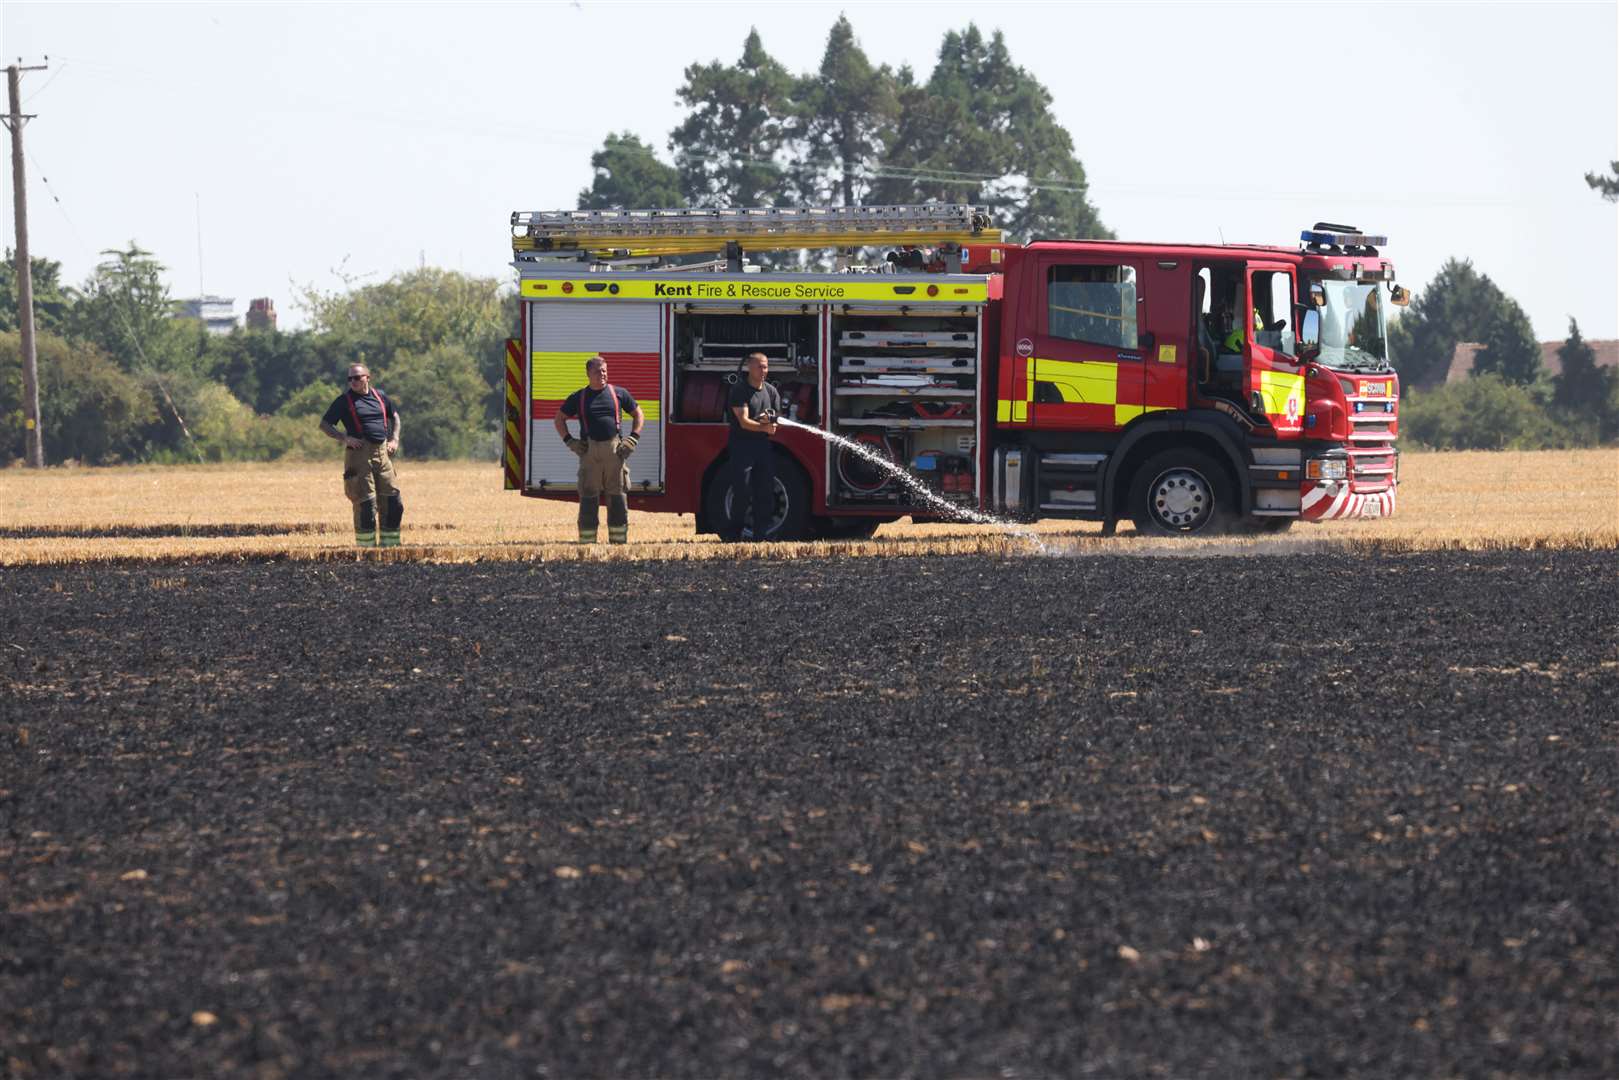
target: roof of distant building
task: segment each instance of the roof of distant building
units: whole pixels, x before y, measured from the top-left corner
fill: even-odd
[[[1455,347],[1443,381],[1447,384],[1460,381],[1471,376],[1477,354],[1483,350],[1484,344],[1471,342],[1459,342]],[[1592,349],[1597,367],[1619,368],[1619,339],[1611,340],[1587,340],[1586,344]],[[1559,352],[1565,341],[1539,342],[1542,354],[1542,362],[1548,373],[1554,377],[1561,374],[1562,364]]]

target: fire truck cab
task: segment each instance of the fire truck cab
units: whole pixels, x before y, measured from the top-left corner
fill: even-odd
[[[584,362],[598,354],[608,359],[611,381],[632,391],[647,415],[643,439],[628,466],[632,508],[694,514],[699,532],[718,530],[732,499],[724,403],[748,352],[765,352],[792,426],[777,435],[777,506],[755,535],[773,538],[859,536],[900,517],[937,518],[953,508],[1019,518],[1059,517],[1134,522],[1138,531],[1174,535],[1225,529],[1276,529],[1301,519],[1386,515],[1394,510],[1398,384],[1387,358],[1385,305],[1406,299],[1376,248],[1385,240],[1324,223],[1302,233],[1299,248],[1062,241],[1008,244],[973,207],[927,206],[784,210],[543,212],[512,215],[523,326],[507,348],[506,486],[535,497],[574,498],[576,461],[550,430],[563,399],[585,383]],[[781,272],[747,262],[749,252],[837,251],[828,270]]]
[[[967,250],[968,267],[1002,270],[1005,298],[993,311],[1000,321],[992,506],[1001,513],[1134,521],[1140,531],[1183,534],[1214,527],[1274,530],[1297,520],[1392,514],[1397,477],[1397,380],[1388,362],[1381,286],[1394,273],[1362,233],[1318,224],[1300,250],[1238,245],[1201,246],[1099,242],[1040,242],[1020,247]],[[1392,302],[1405,302],[1405,292],[1391,287]]]

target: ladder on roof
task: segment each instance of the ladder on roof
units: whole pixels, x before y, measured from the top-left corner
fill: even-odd
[[[1002,241],[1002,231],[991,227],[986,211],[962,203],[844,207],[540,211],[520,211],[512,213],[513,249],[516,254],[590,254],[621,257],[672,255],[718,251],[733,243],[742,251],[757,251],[897,244],[901,245],[995,243]]]

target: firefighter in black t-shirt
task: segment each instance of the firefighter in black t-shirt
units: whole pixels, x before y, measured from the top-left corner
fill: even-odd
[[[627,509],[628,459],[635,449],[645,421],[643,411],[629,391],[609,384],[607,362],[598,354],[585,363],[589,385],[566,398],[553,422],[564,443],[581,458],[578,476],[579,495],[578,532],[580,543],[595,543],[598,531],[598,500],[604,493],[607,498],[609,543],[627,543]],[[579,419],[581,434],[576,439],[567,428],[567,419]],[[632,432],[622,433],[622,415],[626,412],[633,416]]]
[[[370,385],[370,370],[361,363],[348,368],[348,389],[328,407],[319,425],[322,432],[344,444],[344,489],[353,506],[356,541],[359,546],[399,546],[403,507],[392,457],[398,452],[402,424],[397,406],[384,394]]]
[[[768,539],[767,532],[775,515],[775,455],[769,439],[777,432],[776,418],[781,410],[780,391],[766,380],[770,361],[763,353],[754,352],[746,357],[746,376],[731,387],[727,405],[732,501],[730,519],[722,525],[721,539],[732,543],[742,538],[746,518],[751,506],[754,516],[751,538],[761,541]]]

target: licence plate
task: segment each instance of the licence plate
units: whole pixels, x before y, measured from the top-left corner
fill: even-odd
[[[1360,507],[1359,516],[1362,518],[1380,518],[1382,515],[1382,505],[1379,499],[1370,499]]]

